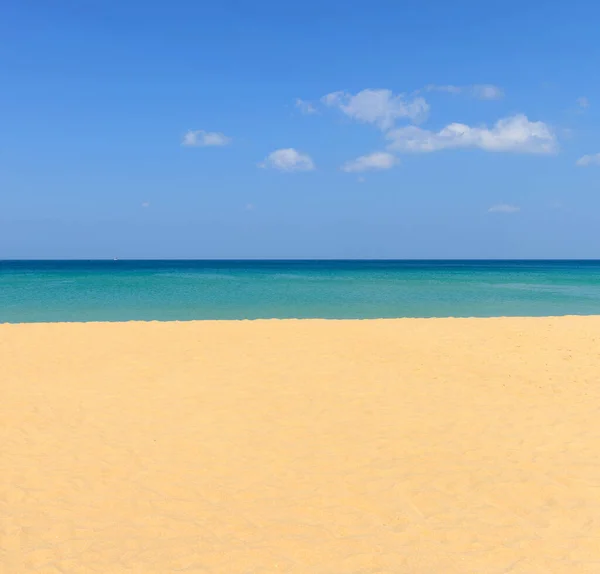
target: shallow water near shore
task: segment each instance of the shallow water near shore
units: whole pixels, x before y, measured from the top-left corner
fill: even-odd
[[[417,317],[464,317],[586,315],[600,313],[600,261],[1,261],[0,266],[0,322],[110,321],[285,318],[321,318],[344,319]]]

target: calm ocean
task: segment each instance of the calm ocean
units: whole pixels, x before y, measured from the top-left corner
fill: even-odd
[[[0,261],[0,322],[106,321],[283,318],[343,318],[537,316],[573,314],[600,314],[600,261]]]

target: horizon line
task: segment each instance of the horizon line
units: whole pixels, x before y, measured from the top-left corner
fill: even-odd
[[[0,263],[15,262],[462,262],[466,261],[479,262],[488,261],[509,262],[540,262],[544,261],[551,262],[600,262],[600,258],[0,258]]]

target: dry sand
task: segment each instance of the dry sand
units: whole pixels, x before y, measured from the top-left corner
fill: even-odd
[[[600,317],[528,319],[309,321],[0,325],[0,571],[8,573],[189,573],[249,574],[286,572],[307,574],[600,573]]]

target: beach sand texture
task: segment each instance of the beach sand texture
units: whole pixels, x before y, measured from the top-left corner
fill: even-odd
[[[559,318],[302,321],[0,325],[0,571],[11,574],[107,573],[332,574],[481,574],[600,573],[600,317]]]

